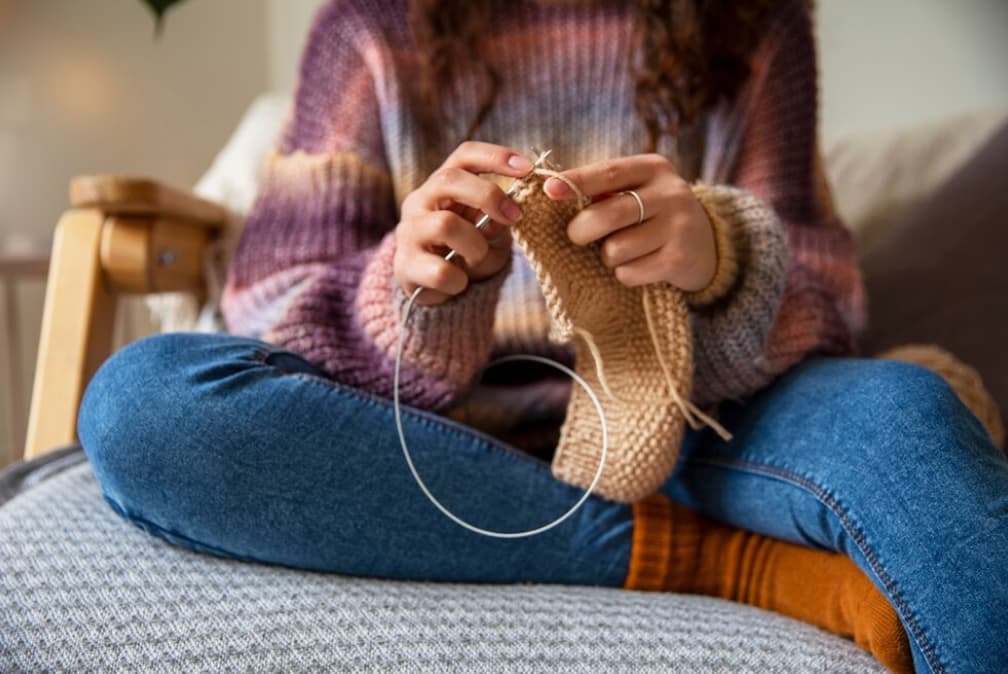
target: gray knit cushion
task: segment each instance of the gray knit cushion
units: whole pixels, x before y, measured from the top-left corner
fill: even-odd
[[[0,671],[340,671],[355,670],[508,672],[513,671],[863,672],[884,670],[853,644],[798,622],[736,604],[698,597],[641,593],[612,589],[534,585],[496,586],[430,584],[368,580],[222,560],[173,547],[123,522],[105,503],[88,465],[84,462],[43,481],[0,507]]]

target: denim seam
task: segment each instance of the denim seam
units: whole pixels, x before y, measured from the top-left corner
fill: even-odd
[[[238,554],[213,545],[208,544],[155,523],[141,516],[129,511],[103,490],[103,496],[124,519],[141,529],[149,532],[161,534],[158,538],[167,543],[172,543],[166,536],[173,537],[190,544],[190,551],[197,553],[201,552],[217,556],[226,559],[276,566],[276,562],[268,562],[249,555]]]
[[[392,401],[373,393],[345,385],[337,381],[324,376],[303,372],[288,372],[265,361],[272,353],[287,353],[293,356],[302,357],[297,354],[281,348],[272,348],[265,346],[257,349],[252,355],[254,360],[282,376],[295,378],[347,397],[355,399],[374,408],[384,410],[392,407]],[[497,447],[513,455],[517,458],[541,466],[543,462],[474,428],[458,428],[454,422],[435,413],[417,410],[404,405],[401,408],[403,415],[430,429],[438,428],[447,431],[460,439],[474,438],[484,445]]]
[[[914,637],[928,661],[929,665],[936,674],[942,674],[946,671],[935,652],[933,645],[927,637],[901,593],[869,545],[861,528],[857,526],[835,497],[822,486],[808,478],[783,468],[745,461],[692,457],[689,462],[742,470],[782,480],[808,492],[831,510],[865,556],[872,569],[901,609],[911,627]]]
[[[455,426],[452,420],[403,405],[401,408],[403,416],[427,428],[447,432],[458,439],[467,440],[474,439],[482,445],[482,449],[496,448],[504,451],[515,458],[540,467],[546,465],[542,461],[533,457],[474,428],[461,429]],[[305,382],[353,399],[369,406],[384,411],[391,411],[392,404],[389,400],[370,393],[350,388],[321,376],[298,372],[293,374],[274,367],[281,375],[299,379]],[[266,367],[271,367],[267,362]]]
[[[347,386],[325,376],[302,372],[288,372],[270,363],[266,359],[274,353],[285,353],[298,357],[302,357],[285,349],[263,346],[257,348],[252,355],[252,359],[283,377],[291,377],[357,401],[370,407],[383,411],[392,406],[392,402],[373,393]],[[443,430],[462,440],[475,439],[481,444],[484,451],[492,447],[498,447],[514,457],[540,467],[542,462],[475,429],[460,429],[453,426],[448,419],[440,417],[435,419],[406,406],[401,406],[402,414],[429,429]]]

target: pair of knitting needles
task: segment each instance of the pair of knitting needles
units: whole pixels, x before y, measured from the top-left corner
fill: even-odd
[[[548,158],[552,152],[552,148],[542,151],[535,147],[531,147],[532,151],[535,156],[532,167],[526,175],[521,177],[515,178],[505,193],[509,197],[513,196],[520,187],[524,185],[537,169],[544,165],[548,165]],[[488,225],[492,217],[484,212],[474,225],[477,230],[481,231]],[[443,257],[447,261],[452,261],[458,254],[453,248]]]

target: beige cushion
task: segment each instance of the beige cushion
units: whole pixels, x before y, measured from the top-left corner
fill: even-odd
[[[825,166],[832,187],[837,208],[844,222],[854,231],[862,250],[868,250],[886,229],[942,184],[977,151],[1008,116],[1008,109],[998,108],[977,111],[926,124],[896,130],[854,135],[839,139],[824,149]]]
[[[1008,246],[1008,191],[1005,177],[1008,173],[1008,119],[969,160],[922,200],[882,229],[861,259],[868,296],[870,317],[861,347],[868,356],[895,346],[911,343],[938,344],[978,370],[986,386],[1000,405],[1002,417],[1008,416],[1008,358],[1004,352],[1008,341],[1008,275],[1004,259]]]

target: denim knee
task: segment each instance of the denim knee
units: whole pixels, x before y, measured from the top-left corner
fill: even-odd
[[[174,432],[172,415],[165,414],[166,402],[185,399],[178,391],[172,392],[171,354],[176,351],[177,335],[156,335],[131,344],[112,355],[98,370],[85,391],[78,414],[78,433],[81,443],[106,494],[115,493],[125,495],[121,482],[140,479],[144,473],[143,463],[159,442]]]
[[[936,471],[944,474],[964,467],[979,453],[988,452],[994,449],[984,428],[941,377],[929,369],[910,363],[873,359],[854,371],[840,389],[844,394],[837,402],[840,409],[836,431],[850,436],[864,450],[846,458],[854,462],[851,466],[853,479],[860,479],[873,484],[870,468],[891,476],[897,474],[912,482],[906,488],[927,488],[920,481],[934,479]]]
[[[803,363],[745,405],[728,408],[728,423],[736,419],[737,440],[732,443],[715,443],[697,458],[701,461],[717,460],[731,464],[748,464],[815,488],[818,498],[828,497],[857,509],[859,504],[897,499],[949,478],[960,479],[975,468],[977,455],[997,453],[982,426],[939,375],[921,366],[903,362],[875,359],[820,358]]]
[[[874,405],[874,416],[880,432],[896,429],[911,435],[928,435],[936,438],[949,439],[976,431],[986,432],[948,383],[934,371],[919,365],[897,361],[877,360],[869,370],[869,375],[862,380],[861,387],[863,398]],[[869,409],[869,419],[873,416]]]
[[[259,343],[225,336],[176,333],[151,336],[131,344],[117,352],[99,368],[84,394],[78,415],[78,435],[98,479],[107,496],[125,510],[136,508],[173,468],[192,459],[186,452],[198,451],[211,430],[208,425],[229,423],[224,415],[215,415],[210,403],[213,387],[237,373],[254,371],[262,362],[246,356],[260,352]]]

